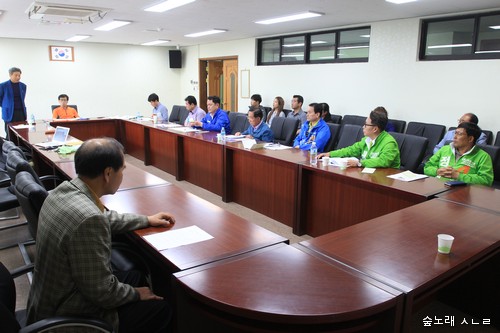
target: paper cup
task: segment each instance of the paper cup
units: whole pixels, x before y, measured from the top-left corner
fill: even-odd
[[[322,158],[322,164],[323,166],[327,166],[329,163],[329,157],[325,156]]]
[[[438,234],[438,252],[444,254],[449,254],[451,250],[452,245],[454,238],[453,236],[446,234]]]

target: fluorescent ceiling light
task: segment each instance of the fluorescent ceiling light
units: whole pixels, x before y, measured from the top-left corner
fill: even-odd
[[[360,35],[360,37],[365,38],[370,38],[370,35]]]
[[[218,29],[213,29],[211,30],[195,33],[185,35],[185,37],[199,37],[214,34],[226,32],[228,30]]]
[[[416,1],[418,0],[387,0],[385,1],[397,4],[402,4]]]
[[[500,53],[500,50],[493,50],[491,51],[478,51],[474,52],[477,54],[490,53]]]
[[[157,40],[153,41],[140,44],[142,45],[145,46],[150,46],[157,45],[165,43],[170,42],[170,40]]]
[[[104,31],[108,31],[133,23],[130,21],[114,20],[111,22],[106,24],[99,27],[95,28],[95,30]]]
[[[489,28],[497,30],[500,29],[500,25],[496,25],[498,26],[489,26]]]
[[[426,48],[431,49],[450,48],[463,47],[470,47],[473,45],[471,44],[451,44],[447,45],[439,45],[429,46]]]
[[[92,36],[89,35],[76,35],[74,36],[69,38],[64,41],[73,42],[77,42],[88,38]]]
[[[168,0],[166,1],[165,1],[147,8],[143,10],[145,11],[158,12],[164,12],[172,9],[178,7],[182,6],[195,1],[196,0]]]
[[[263,20],[255,22],[255,23],[260,24],[272,24],[284,22],[297,20],[309,18],[316,17],[324,15],[323,13],[308,11],[309,12],[300,13],[287,16],[280,17],[271,19]]]

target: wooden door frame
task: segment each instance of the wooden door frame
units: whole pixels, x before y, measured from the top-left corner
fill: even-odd
[[[205,58],[199,58],[199,95],[198,106],[207,111],[206,102],[208,95],[207,86],[207,82],[208,74],[206,68],[209,61],[233,60],[238,60],[238,55],[232,56],[213,57]],[[236,97],[239,98],[239,96]]]

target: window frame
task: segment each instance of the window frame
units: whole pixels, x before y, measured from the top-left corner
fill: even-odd
[[[351,58],[338,58],[340,37],[341,32],[346,31],[364,30],[368,29],[371,34],[371,26],[362,26],[360,27],[354,27],[343,29],[328,30],[286,35],[275,36],[257,39],[257,66],[289,65],[306,64],[319,64],[342,63],[351,63],[368,62],[370,57]],[[310,46],[311,36],[325,34],[329,33],[335,33],[335,59],[311,60],[310,57]],[[284,39],[288,38],[292,38],[295,37],[304,37],[304,60],[294,61],[283,61],[282,59]],[[280,50],[279,60],[276,62],[262,62],[262,43],[270,40],[279,40]],[[368,40],[368,44],[370,48],[370,45],[371,36]]]
[[[479,13],[455,16],[451,16],[427,19],[422,19],[420,27],[420,38],[419,53],[418,55],[419,61],[424,61],[469,60],[498,59],[500,59],[500,53],[475,53],[478,47],[477,44],[480,32],[480,24],[481,18],[500,15],[500,11],[494,11],[496,12]],[[472,35],[472,46],[470,54],[454,55],[425,55],[427,45],[428,27],[430,23],[444,22],[461,20],[465,19],[474,19]]]

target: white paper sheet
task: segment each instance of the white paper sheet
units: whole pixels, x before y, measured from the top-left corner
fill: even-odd
[[[197,226],[184,227],[186,228],[170,230],[150,235],[144,236],[145,241],[146,240],[154,247],[159,251],[165,250],[181,246],[195,243],[215,238]]]
[[[387,177],[403,181],[408,182],[420,179],[426,178],[429,176],[421,174],[416,174],[408,170],[397,174],[387,176]]]
[[[188,127],[170,127],[169,129],[173,131],[184,133],[195,132],[199,132],[200,130],[194,128]]]
[[[281,150],[290,149],[294,147],[278,144],[280,143],[269,143],[264,146],[265,149],[274,150]]]

